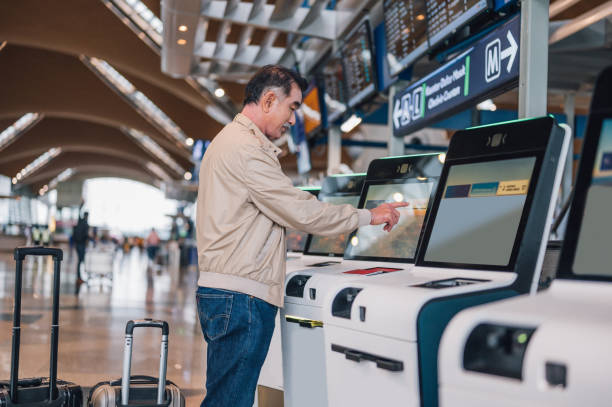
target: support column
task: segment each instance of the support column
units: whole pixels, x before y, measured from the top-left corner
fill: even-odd
[[[333,170],[338,168],[341,162],[341,132],[338,127],[332,126],[328,132],[328,147],[327,174],[331,175]]]
[[[518,117],[523,118],[547,115],[548,61],[549,17],[549,0],[522,0],[521,5],[520,65],[519,80],[519,104]]]
[[[396,86],[391,86],[389,90],[388,115],[388,130],[389,134],[388,145],[388,156],[397,156],[405,154],[404,137],[395,137],[393,134],[393,108],[394,98],[396,91]]]
[[[569,92],[565,94],[564,107],[564,111],[567,121],[567,125],[571,128],[572,134],[572,139],[569,145],[563,176],[561,183],[560,199],[559,201],[562,206],[569,198],[573,183],[573,163],[574,149],[573,140],[575,136],[575,92]],[[562,239],[565,234],[568,213],[567,212],[565,218],[559,226],[556,234],[558,239]]]

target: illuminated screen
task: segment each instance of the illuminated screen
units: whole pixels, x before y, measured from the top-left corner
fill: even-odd
[[[346,111],[347,107],[346,105],[347,101],[346,93],[344,89],[344,72],[340,57],[336,56],[331,58],[325,65],[323,69],[323,76],[325,89],[324,98],[328,119],[329,122],[336,120],[340,115]]]
[[[333,254],[342,255],[345,249],[348,236],[348,234],[343,234],[333,237],[326,237],[313,235],[308,248],[308,253],[313,254]],[[327,202],[338,205],[343,204],[349,204],[357,208],[359,201],[359,195],[352,195],[350,196],[328,196],[320,198],[323,202]]]
[[[437,212],[425,255],[424,261],[451,263],[504,266],[509,264],[526,200],[533,171],[536,161],[536,157],[528,157],[490,162],[456,165],[450,167],[442,198]]]
[[[431,47],[484,11],[488,8],[487,0],[427,0],[428,32]]]
[[[347,249],[347,254],[354,256],[412,260],[414,257],[434,182],[430,180],[426,181],[410,180],[406,183],[371,185],[367,186],[365,209],[371,209],[385,202],[409,202],[411,206],[399,208],[400,220],[390,233],[383,230],[383,225],[370,225],[361,227],[350,239]]]
[[[287,250],[293,252],[303,252],[305,247],[307,237],[307,233],[292,229],[287,228],[286,233],[287,246]]]
[[[375,92],[375,75],[369,33],[367,23],[363,22],[360,26],[348,39],[342,49],[342,59],[348,94],[348,105],[353,106]]]
[[[596,155],[591,184],[588,190],[581,227],[578,238],[573,268],[574,273],[580,275],[589,275],[612,276],[612,252],[610,242],[610,231],[612,227],[612,218],[609,211],[612,206],[612,119],[603,119],[600,137]]]
[[[384,0],[383,4],[384,8],[384,16],[385,32],[387,47],[387,60],[389,64],[391,75],[396,75],[410,64],[417,58],[425,53],[428,49],[427,34],[427,26],[426,13],[427,9],[426,0]]]
[[[311,91],[306,94],[303,100],[301,107],[304,117],[304,123],[305,133],[308,134],[314,130],[316,130],[321,124],[321,117],[319,101],[319,97],[318,88],[314,87]]]

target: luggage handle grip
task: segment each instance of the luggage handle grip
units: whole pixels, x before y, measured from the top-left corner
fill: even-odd
[[[159,320],[155,320],[148,318],[140,320],[131,320],[127,322],[125,334],[132,335],[134,328],[139,327],[147,327],[160,328],[162,331],[162,335],[169,335],[169,326],[167,322]]]
[[[123,368],[123,373],[121,381],[121,405],[129,405],[129,386],[131,374],[131,361],[132,353],[133,333],[134,327],[146,327],[161,328],[162,334],[159,368],[159,376],[157,396],[157,404],[160,405],[164,404],[166,381],[167,365],[169,324],[165,321],[156,320],[150,319],[145,319],[141,320],[131,320],[127,322],[126,329]]]
[[[63,260],[63,252],[61,249],[48,247],[38,246],[32,247],[18,247],[14,249],[14,260],[19,261],[23,261],[27,255],[40,256],[46,256],[48,255],[54,257],[54,259],[61,261]]]
[[[49,380],[49,386],[48,403],[54,403],[57,398],[57,367],[59,332],[59,307],[60,285],[60,273],[61,263],[63,259],[63,250],[56,248],[45,247],[39,246],[31,247],[18,247],[14,249],[14,258],[16,262],[15,285],[12,338],[11,367],[9,389],[9,398],[12,404],[18,404],[18,394],[19,358],[21,326],[22,271],[24,258],[29,255],[38,256],[52,256],[54,260],[53,285],[53,296],[50,349]]]

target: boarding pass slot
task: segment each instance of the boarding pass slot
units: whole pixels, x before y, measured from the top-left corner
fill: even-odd
[[[307,267],[325,267],[335,265],[340,263],[340,261],[323,261],[325,262],[321,262],[308,265]]]
[[[382,357],[368,353],[334,344],[332,344],[331,347],[332,351],[344,354],[346,359],[359,363],[363,361],[370,361],[376,363],[377,368],[394,372],[399,372],[403,371],[403,362],[387,358]]]
[[[451,278],[447,279],[432,281],[417,285],[413,285],[413,287],[417,287],[433,289],[440,289],[458,287],[479,283],[491,281],[490,280],[478,279],[466,278]]]

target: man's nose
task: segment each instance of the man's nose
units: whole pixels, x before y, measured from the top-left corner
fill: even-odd
[[[292,112],[289,119],[289,123],[291,126],[295,125],[296,120],[295,117],[296,113],[294,112]]]

